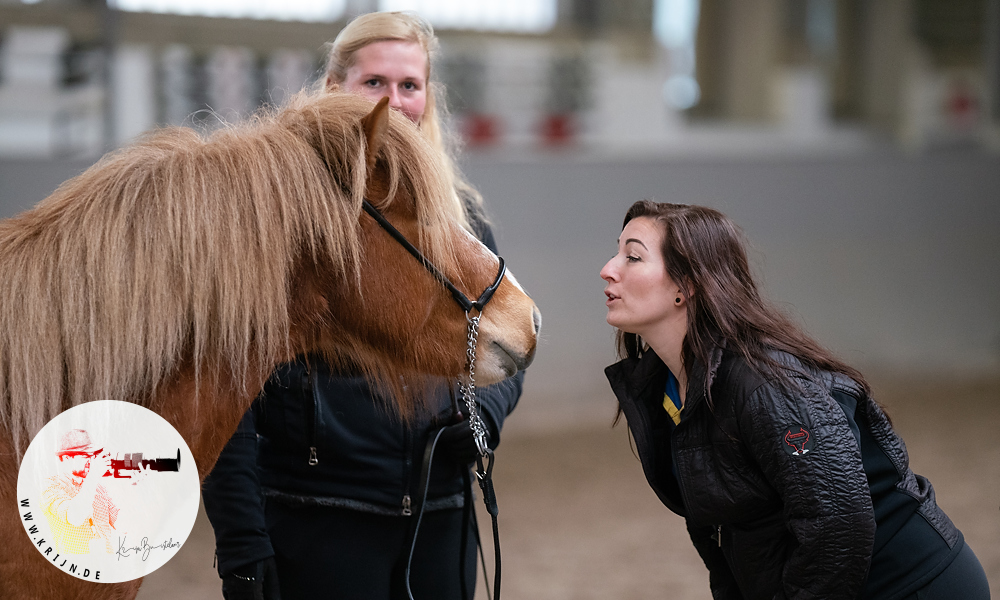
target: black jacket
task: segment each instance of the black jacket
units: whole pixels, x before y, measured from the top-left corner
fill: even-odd
[[[709,365],[696,365],[691,374],[681,420],[672,434],[662,405],[667,369],[651,349],[639,359],[626,359],[605,370],[630,427],[648,483],[667,507],[685,517],[691,539],[708,568],[714,599],[853,599],[862,595],[875,542],[876,522],[858,438],[837,397],[856,403],[856,426],[866,428],[900,475],[896,490],[912,498],[915,509],[952,548],[961,543],[961,535],[935,503],[931,484],[910,470],[905,447],[879,406],[849,378],[824,372],[812,372],[788,354],[775,355],[790,376],[790,385],[761,375],[736,354],[717,349]],[[708,380],[711,393],[707,395],[704,382]]]
[[[408,515],[414,508],[426,442],[432,429],[453,423],[452,399],[445,382],[427,401],[428,409],[417,414],[408,426],[403,423],[386,401],[378,396],[359,375],[331,373],[323,362],[300,360],[279,367],[237,428],[203,485],[203,501],[215,533],[220,575],[274,555],[264,521],[264,500],[345,508],[383,515]],[[514,409],[522,391],[523,371],[499,384],[477,389],[481,415],[489,430],[489,445],[495,449],[505,417]],[[463,468],[438,452],[431,468],[431,480],[427,489],[426,511],[463,506]],[[494,237],[486,224],[477,218],[472,225],[478,236],[492,251],[496,252]]]

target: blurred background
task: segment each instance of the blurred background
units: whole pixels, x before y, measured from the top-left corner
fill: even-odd
[[[1000,0],[198,0],[0,0],[0,218],[28,208],[104,154],[152,128],[168,124],[213,129],[298,90],[321,73],[324,46],[352,16],[374,10],[414,9],[433,22],[443,43],[433,73],[446,85],[452,135],[461,146],[461,167],[486,200],[501,252],[544,314],[543,338],[520,405],[508,422],[497,460],[507,598],[709,598],[707,576],[678,519],[666,512],[646,486],[623,425],[611,429],[616,407],[602,370],[615,359],[598,270],[612,254],[626,207],[640,199],[711,205],[730,215],[745,230],[764,291],[841,356],[867,373],[909,444],[915,470],[932,478],[941,504],[963,530],[987,569],[995,594],[1000,588],[1000,102]],[[202,517],[181,555],[147,580],[141,598],[221,597],[213,567],[211,529]]]

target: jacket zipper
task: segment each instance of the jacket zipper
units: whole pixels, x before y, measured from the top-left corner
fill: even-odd
[[[410,492],[412,473],[413,439],[409,428],[404,428],[404,490],[404,494],[402,500],[402,516],[412,516],[412,501]]]
[[[686,489],[681,482],[680,472],[678,471],[676,476],[678,485],[685,508],[689,505],[689,500],[687,497]],[[680,427],[684,423],[682,415],[682,422],[678,424],[675,428],[674,434],[671,435],[670,443],[672,456],[673,461],[677,454],[675,445],[676,439],[676,427]],[[716,532],[714,536],[718,547],[722,549],[722,525],[720,524],[715,526]],[[690,408],[689,403],[685,403],[685,408]],[[684,414],[690,414],[690,410],[688,412]],[[703,394],[700,398],[704,398]]]
[[[316,443],[317,436],[318,408],[314,391],[311,371],[307,368],[306,372],[303,378],[303,387],[304,395],[308,400],[306,408],[311,416],[310,422],[308,426],[308,431],[309,457],[307,462],[309,466],[316,466],[318,462]]]
[[[722,548],[722,525],[720,524],[715,526],[716,530],[715,536],[718,548]],[[686,491],[680,480],[680,475],[678,471],[677,477],[678,481],[678,487],[680,488],[682,497],[686,507],[689,501],[686,495]],[[674,445],[675,438],[671,434],[671,450],[673,454],[672,456],[676,458],[676,449]]]
[[[671,452],[672,470],[676,467],[677,450],[676,445],[677,440],[676,437],[677,428],[679,428],[686,425],[686,418],[690,413],[690,403],[685,401],[684,409],[687,409],[687,411],[682,410],[682,414],[681,421],[675,427],[673,433],[671,433],[669,443]],[[688,508],[691,504],[690,500],[687,496],[687,491],[681,480],[682,478],[678,467],[675,474],[680,493],[685,515],[689,512]]]

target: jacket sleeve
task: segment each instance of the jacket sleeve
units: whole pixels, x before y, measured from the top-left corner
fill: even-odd
[[[488,445],[495,450],[500,440],[500,433],[505,419],[515,408],[522,392],[524,371],[520,371],[513,376],[501,382],[477,390],[477,397],[479,401],[483,419],[489,431]]]
[[[740,422],[743,437],[770,484],[782,498],[785,522],[796,543],[786,560],[782,574],[782,587],[776,596],[776,600],[835,599],[854,599],[859,595],[866,580],[874,541],[875,523],[870,494],[859,447],[843,412],[825,389],[813,382],[796,377],[791,385],[765,384],[752,393]]]
[[[219,573],[224,575],[242,566],[263,560],[274,555],[265,525],[264,502],[257,471],[257,437],[254,417],[260,398],[242,419],[236,431],[224,448],[215,466],[203,483],[202,492],[206,513],[214,529]]]

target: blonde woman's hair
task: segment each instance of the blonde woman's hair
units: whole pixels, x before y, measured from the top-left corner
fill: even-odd
[[[450,148],[453,144],[444,133],[441,120],[447,116],[443,85],[431,79],[432,60],[439,49],[439,43],[431,25],[416,14],[408,12],[374,12],[358,16],[342,29],[333,42],[328,44],[326,74],[322,84],[331,89],[336,89],[346,80],[347,72],[355,63],[357,51],[370,44],[385,41],[404,41],[418,44],[424,51],[427,59],[426,64],[427,97],[424,112],[419,124],[420,129],[433,148],[439,151],[443,159],[455,193],[451,203],[455,218],[471,231],[469,210],[475,211],[477,220],[485,220],[481,194],[466,181],[457,168]]]

